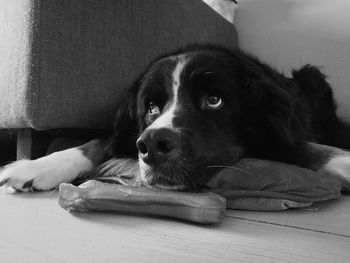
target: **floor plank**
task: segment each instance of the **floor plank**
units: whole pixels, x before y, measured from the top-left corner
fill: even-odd
[[[260,222],[254,222],[244,218],[240,219],[232,218],[230,211],[221,224],[213,226],[204,226],[161,218],[155,218],[116,214],[94,213],[70,214],[58,206],[55,193],[38,194],[0,195],[1,226],[0,247],[1,262],[137,262],[304,262],[306,258],[308,262],[342,262],[350,257],[350,238],[346,237]]]
[[[236,210],[228,211],[227,215],[234,218],[269,223],[277,225],[294,227],[304,229],[308,229],[321,232],[332,233],[337,235],[350,237],[350,195],[344,195],[337,199],[323,202],[314,203],[312,207],[301,209],[288,210],[281,212],[271,212],[263,213],[255,211],[240,211]]]

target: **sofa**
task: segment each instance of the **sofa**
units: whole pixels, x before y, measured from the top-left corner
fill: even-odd
[[[17,129],[17,158],[36,158],[43,154],[51,140],[53,130],[67,131],[64,136],[83,130],[99,131],[110,130],[115,109],[118,105],[120,96],[149,63],[159,55],[195,42],[208,42],[215,43],[234,49],[237,44],[237,36],[234,26],[200,0],[16,0],[0,0],[0,129]]]

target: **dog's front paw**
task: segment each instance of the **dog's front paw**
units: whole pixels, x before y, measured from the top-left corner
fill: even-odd
[[[20,160],[22,161],[17,161],[7,166],[1,171],[0,176],[0,185],[4,185],[4,187],[9,188],[9,187],[21,192],[36,191],[41,191],[50,190],[58,187],[63,180],[61,175],[59,171],[54,169],[56,167],[45,166],[44,162],[40,162],[28,160]]]
[[[92,167],[92,162],[83,155],[81,151],[75,148],[74,148],[63,151],[54,153],[48,156],[43,157],[36,160],[25,160],[17,161],[9,165],[4,167],[0,174],[0,186],[9,187],[21,192],[36,191],[43,191],[57,188],[62,183],[67,182],[71,182],[79,176],[83,172],[90,170]]]
[[[346,155],[342,156],[336,156],[330,159],[326,165],[322,168],[323,171],[337,177],[340,182],[341,182],[342,186],[342,192],[345,193],[350,194],[350,155]]]
[[[25,192],[35,190],[33,184],[35,178],[35,184],[37,184],[38,179],[40,176],[40,167],[37,167],[35,161],[25,160],[20,160],[22,161],[17,161],[11,164],[4,167],[0,174],[0,185],[3,186],[10,187],[16,190]],[[48,189],[48,186],[44,187],[46,189]]]

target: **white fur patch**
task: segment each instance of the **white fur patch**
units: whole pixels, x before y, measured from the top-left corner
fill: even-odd
[[[146,172],[149,168],[149,166],[140,158],[138,158],[140,170],[140,175],[139,173],[140,179],[141,181],[147,183],[148,179],[146,173]]]
[[[139,158],[139,160],[140,174],[139,174],[141,182],[147,186],[148,186],[148,182],[150,181],[149,175],[147,173],[148,169],[150,169],[150,168],[147,164],[143,162],[141,158]],[[152,188],[162,189],[163,190],[176,191],[180,191],[185,189],[186,188],[185,185],[178,185],[172,186],[160,184],[156,184],[151,186],[153,187]]]
[[[72,182],[82,172],[90,170],[93,166],[93,163],[84,155],[80,149],[74,148],[63,150],[35,160],[23,160],[17,161],[5,167],[0,174],[0,182],[6,182],[5,187],[11,187],[17,190],[24,191],[29,191],[33,189],[42,190],[49,190],[57,187],[64,182]],[[32,188],[24,187],[26,183],[30,182],[32,180]]]
[[[147,129],[171,128],[172,129],[174,128],[173,121],[177,110],[179,106],[179,92],[181,75],[186,65],[187,60],[185,55],[180,55],[173,58],[177,63],[172,73],[172,96],[171,103],[167,110],[150,125]],[[139,158],[140,175],[140,179],[143,183],[147,185],[150,180],[149,176],[153,176],[149,172],[150,167]],[[172,186],[159,185],[155,186],[151,186],[157,188],[169,190],[180,190],[184,189],[184,186]]]
[[[350,155],[346,155],[344,156],[336,156],[331,159],[322,169],[324,171],[328,173],[337,177],[341,182],[344,188],[346,188],[349,192],[350,190]]]
[[[166,127],[173,128],[173,121],[178,105],[179,100],[178,95],[178,93],[180,85],[180,77],[183,70],[187,62],[186,58],[184,55],[180,55],[173,59],[176,59],[177,63],[173,72],[172,73],[172,102],[170,106],[166,112],[165,112],[151,124],[147,129],[162,128]]]

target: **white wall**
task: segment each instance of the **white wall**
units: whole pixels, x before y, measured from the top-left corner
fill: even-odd
[[[350,121],[350,0],[240,0],[236,13],[235,22],[240,40],[240,47],[256,55],[265,61],[270,63],[282,71],[288,71],[292,68],[296,68],[303,64],[311,63],[322,67],[335,91],[335,96],[339,106],[338,113],[344,118]]]

